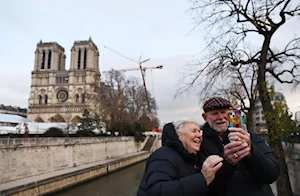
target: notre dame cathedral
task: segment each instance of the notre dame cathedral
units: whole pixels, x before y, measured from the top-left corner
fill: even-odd
[[[95,94],[97,87],[100,87],[99,56],[98,48],[93,42],[91,38],[86,41],[75,41],[71,51],[70,70],[65,70],[66,57],[64,48],[55,42],[44,42],[40,41],[37,45],[35,53],[34,69],[32,72],[32,79],[28,111],[28,119],[40,122],[70,122],[77,123],[84,109],[90,109],[94,107],[93,96],[88,96]]]

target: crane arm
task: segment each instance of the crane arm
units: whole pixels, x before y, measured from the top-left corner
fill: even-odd
[[[103,47],[118,55],[124,57],[122,58],[126,58],[126,59],[136,63],[138,63],[138,62],[120,53],[106,46]]]
[[[141,70],[145,71],[149,69],[162,69],[163,67],[163,65],[159,65],[159,66],[146,67],[138,68],[134,68],[120,69],[114,71],[118,71],[123,72],[130,71],[134,71],[143,69]],[[103,71],[103,73],[111,72],[113,70],[115,69],[113,69],[108,71]]]

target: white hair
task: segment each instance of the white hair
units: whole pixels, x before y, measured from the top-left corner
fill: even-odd
[[[173,125],[176,132],[178,132],[182,133],[184,129],[184,125],[187,123],[192,123],[197,124],[200,128],[200,123],[196,120],[192,118],[187,117],[183,117],[181,118],[180,118],[172,122]]]

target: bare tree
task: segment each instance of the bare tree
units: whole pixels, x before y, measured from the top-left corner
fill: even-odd
[[[239,108],[246,114],[247,120],[247,127],[252,131],[254,127],[253,117],[255,100],[257,99],[257,69],[255,64],[251,62],[248,64],[241,64],[237,63],[242,57],[247,56],[250,50],[242,49],[232,50],[228,47],[222,48],[222,46],[219,50],[211,49],[210,54],[206,58],[207,65],[203,68],[199,67],[199,61],[189,65],[189,69],[185,69],[184,75],[181,79],[181,85],[177,91],[178,95],[190,90],[195,84],[201,83],[203,87],[198,94],[200,101],[203,101],[209,97],[216,96],[224,96],[232,102],[235,108]]]
[[[146,111],[144,96],[145,96],[143,87],[140,84],[137,78],[132,78],[129,80],[129,84],[128,87],[125,91],[125,94],[127,98],[128,107],[128,111],[130,118],[131,121],[133,121],[140,118]]]
[[[105,80],[101,83],[99,91],[99,95],[97,99],[100,104],[98,109],[102,120],[107,124],[109,129],[122,129],[125,125],[130,126],[139,121],[140,117],[146,116],[150,119],[153,126],[157,126],[157,116],[156,112],[157,108],[154,98],[152,98],[150,93],[148,92],[149,105],[147,100],[145,99],[145,95],[144,88],[138,79],[134,78],[125,78],[124,74],[118,71],[112,70],[111,72],[107,72],[105,76]],[[150,105],[150,111],[148,107]]]
[[[128,80],[128,85],[126,89],[125,90],[125,95],[127,102],[127,110],[131,121],[133,122],[141,118],[146,119],[145,117],[151,121],[152,126],[147,126],[147,130],[148,130],[152,129],[149,127],[155,127],[158,125],[157,118],[156,109],[157,111],[157,106],[154,98],[153,97],[152,98],[150,92],[148,92],[146,96],[145,90],[143,86],[142,86],[137,78],[131,78],[129,79]],[[148,96],[148,100],[144,97]],[[149,105],[148,103],[149,100]]]
[[[191,80],[185,83],[185,91],[196,84],[203,82],[202,78],[211,82],[204,88],[211,89],[214,85],[214,88],[219,77],[223,77],[223,83],[230,83],[226,73],[231,69],[242,71],[239,73],[249,74],[248,70],[252,70],[253,79],[254,83],[247,88],[252,88],[251,93],[257,88],[265,115],[275,112],[271,103],[268,81],[268,75],[282,83],[293,84],[295,88],[299,83],[300,37],[293,38],[287,43],[285,47],[277,49],[271,46],[271,40],[280,27],[286,24],[287,20],[300,15],[300,5],[299,1],[284,0],[191,0],[192,5],[191,9],[195,16],[194,20],[198,23],[195,28],[200,27],[205,29],[209,32],[206,37],[208,44],[206,49],[213,51],[205,60],[202,59],[198,64],[199,70],[190,75]],[[272,118],[266,118],[267,127],[269,131],[269,143],[279,163],[281,170],[280,175],[277,181],[278,194],[287,196],[292,195],[292,193],[280,137],[275,134],[280,133],[279,127],[274,124]],[[253,47],[251,52],[245,49],[245,45]],[[243,98],[248,93],[236,96]],[[257,45],[250,44],[254,39]],[[240,78],[247,78],[244,74]],[[205,76],[219,76],[209,78]],[[231,88],[233,83],[226,87]],[[241,80],[239,85],[244,85]],[[237,77],[239,72],[235,72]]]
[[[124,94],[124,89],[126,88],[127,82],[124,75],[120,72],[114,71],[115,72],[110,72],[105,75],[105,80],[100,86],[100,90],[98,99],[100,104],[101,112],[100,114],[105,122],[107,123],[108,128],[113,129],[119,129],[118,125],[124,122],[126,114],[125,113],[126,102]]]

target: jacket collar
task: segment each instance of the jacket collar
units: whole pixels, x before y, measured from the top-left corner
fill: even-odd
[[[219,137],[217,133],[214,129],[210,127],[208,123],[206,122],[202,128],[203,132],[203,135],[207,137],[211,138],[217,142],[220,142],[224,144],[225,145],[229,143],[228,134],[230,133],[228,129],[226,130],[224,134],[224,138],[223,139]]]

